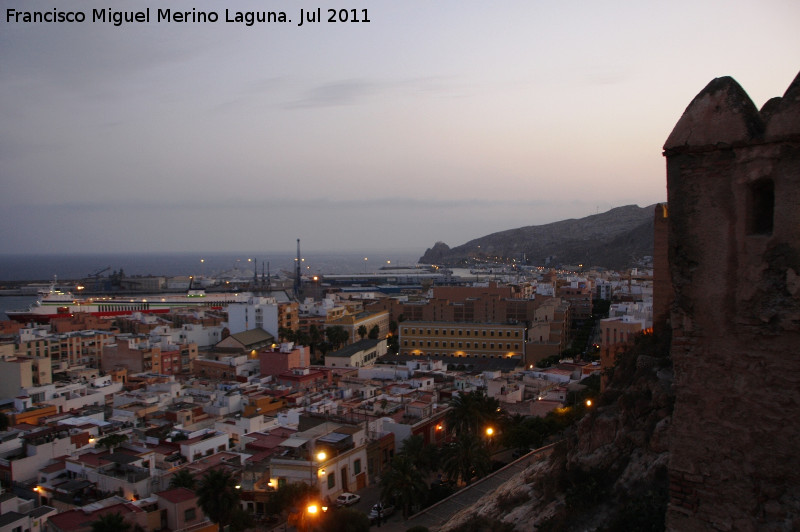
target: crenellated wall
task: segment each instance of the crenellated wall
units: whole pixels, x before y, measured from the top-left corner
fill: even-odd
[[[741,87],[731,78],[718,78],[709,83],[689,105],[666,141],[668,204],[668,253],[674,297],[671,309],[672,355],[675,372],[676,398],[671,437],[670,479],[671,495],[667,524],[669,530],[800,530],[800,74],[781,98],[773,98],[759,111]]]

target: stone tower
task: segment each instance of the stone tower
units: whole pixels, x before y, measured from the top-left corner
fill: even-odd
[[[669,530],[800,530],[800,74],[781,98],[773,98],[759,111],[739,85],[729,77],[714,79],[691,102],[666,141],[668,204],[668,252],[674,295],[671,312],[676,393],[670,451],[670,502],[667,520]]]

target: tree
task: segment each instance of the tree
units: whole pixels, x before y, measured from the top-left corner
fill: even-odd
[[[398,322],[393,320],[391,320],[389,324],[389,330],[392,335],[396,335],[398,330]]]
[[[314,323],[309,326],[309,333],[308,331],[309,338],[309,342],[310,350],[313,355],[318,346],[323,340],[323,336],[318,328]]]
[[[112,434],[99,440],[97,443],[99,446],[107,448],[112,452],[114,448],[118,446],[122,443],[128,440],[127,435],[121,434]]]
[[[474,391],[464,394],[460,394],[450,402],[450,410],[447,415],[447,423],[450,430],[456,437],[466,433],[477,435],[483,434],[487,427],[491,427],[497,430],[502,416],[498,400],[487,396],[481,391]]]
[[[293,507],[300,507],[302,502],[318,495],[318,489],[311,485],[301,482],[285,484],[277,489],[273,494],[268,504],[267,511],[272,514],[281,514]]]
[[[368,336],[368,338],[373,339],[378,339],[380,332],[380,328],[378,325],[374,325],[369,331]]]
[[[367,336],[368,331],[366,326],[362,324],[358,327],[357,332],[359,336],[362,340]]]
[[[101,514],[96,521],[91,522],[91,528],[92,532],[128,532],[132,529],[132,525],[123,518],[122,514],[118,512]]]
[[[194,477],[188,469],[181,469],[174,473],[170,480],[169,485],[170,488],[184,487],[193,490],[195,487],[195,481]]]
[[[350,336],[348,332],[342,326],[338,325],[333,326],[325,328],[325,334],[328,340],[333,346],[336,349],[340,348],[343,345],[349,340]]]
[[[452,443],[443,450],[442,469],[451,480],[469,485],[474,477],[481,478],[491,471],[491,460],[488,448],[478,435],[468,432],[461,435]]]
[[[296,338],[296,333],[292,330],[288,328],[283,327],[279,327],[278,333],[279,337],[282,341],[290,342],[294,342]]]
[[[392,335],[387,338],[387,352],[390,354],[399,354],[399,337],[396,335]]]
[[[221,528],[231,524],[236,509],[241,507],[239,494],[235,487],[236,482],[230,473],[220,470],[209,470],[202,478],[196,491],[198,498],[198,503],[211,521],[219,524]]]
[[[295,343],[299,345],[310,345],[310,335],[303,331],[299,330],[295,332]]]
[[[401,447],[400,452],[411,460],[423,474],[427,474],[435,470],[438,462],[438,451],[437,447],[425,443],[423,436],[419,435],[413,435],[404,440]]]
[[[538,416],[530,416],[526,417],[518,414],[510,418],[504,425],[502,436],[502,442],[507,447],[526,451],[529,449],[533,449],[541,447],[549,436],[553,433],[553,424]]]
[[[400,453],[391,460],[389,468],[381,478],[381,497],[385,500],[393,500],[401,507],[404,518],[409,516],[414,505],[421,503],[425,499],[428,487],[422,472],[408,456]]]
[[[371,529],[369,519],[366,514],[352,508],[343,508],[330,511],[324,516],[319,528],[323,532],[367,532]]]

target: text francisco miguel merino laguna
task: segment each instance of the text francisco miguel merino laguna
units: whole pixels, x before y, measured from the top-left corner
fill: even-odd
[[[127,23],[151,23],[151,8],[138,11],[119,11],[109,8],[93,9],[88,17],[85,11],[66,11],[55,8],[51,10],[28,11],[6,8],[6,23],[80,23],[89,22],[110,23],[117,27]],[[225,9],[223,18],[217,11],[199,11],[194,8],[188,11],[181,11],[169,9],[154,9],[155,15],[154,21],[158,23],[216,23],[222,21],[228,23],[239,23],[249,26],[259,23],[291,23],[292,19],[283,11],[238,11]],[[318,8],[308,10],[300,9],[298,26],[302,26],[306,23],[334,22],[370,22],[367,9],[326,9]]]

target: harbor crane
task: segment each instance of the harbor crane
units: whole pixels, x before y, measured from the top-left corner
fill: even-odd
[[[101,288],[100,276],[107,271],[112,267],[108,266],[100,269],[92,273],[88,274],[87,279],[94,279],[95,284],[94,289],[95,291],[99,291]]]

